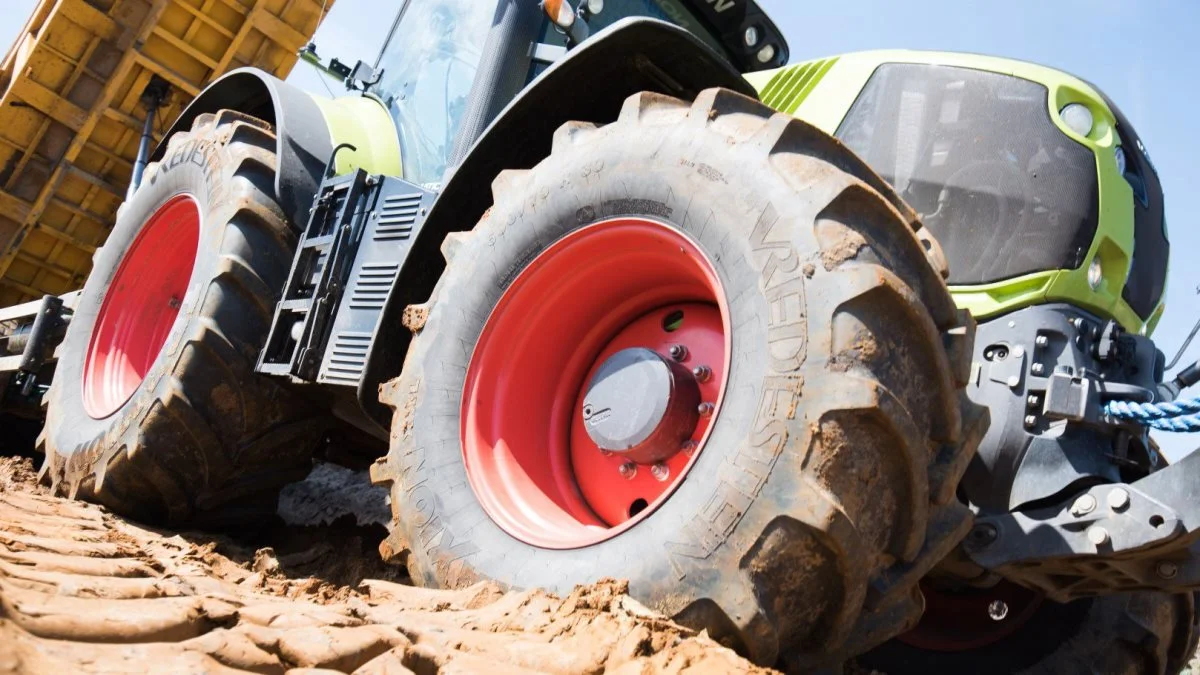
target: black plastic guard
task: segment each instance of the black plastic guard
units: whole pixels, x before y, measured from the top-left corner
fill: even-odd
[[[190,129],[196,117],[204,113],[215,113],[223,109],[235,110],[272,123],[276,132],[278,162],[275,187],[276,197],[293,227],[299,230],[308,222],[308,214],[332,149],[328,127],[316,102],[307,93],[253,67],[233,70],[209,85],[194,99],[175,121],[151,156],[151,161],[159,161],[165,152],[166,142],[175,132]]]

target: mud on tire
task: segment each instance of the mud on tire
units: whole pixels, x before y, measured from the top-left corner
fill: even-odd
[[[48,394],[47,420],[38,444],[46,456],[42,472],[58,492],[103,503],[119,513],[146,521],[216,525],[273,509],[278,488],[305,475],[325,422],[307,403],[252,371],[290,265],[296,239],[274,197],[276,139],[268,123],[231,111],[200,115],[189,132],[174,134],[162,161],[148,166],[142,186],[121,210],[112,234],[98,253],[62,347],[57,376]],[[126,253],[153,213],[178,195],[191,195],[200,213],[198,253],[178,314],[160,352],[129,399],[102,419],[93,418],[85,409],[81,378],[102,303]]]
[[[647,92],[628,99],[617,122],[604,127],[571,122],[556,131],[552,154],[532,170],[503,172],[493,184],[494,206],[470,234],[452,234],[442,249],[453,257],[424,310],[401,377],[383,387],[382,400],[395,409],[390,454],[372,472],[377,481],[391,484],[394,526],[382,550],[406,561],[413,579],[427,586],[458,587],[486,577],[514,587],[546,587],[559,592],[602,577],[628,578],[633,596],[736,647],[759,663],[809,667],[863,651],[914,624],[921,609],[917,580],[958,542],[970,525],[969,511],[954,498],[955,487],[981,433],[986,414],[962,396],[974,327],[968,315],[957,311],[938,271],[936,245],[920,234],[915,214],[862,161],[821,131],[730,91],[705,90],[693,104]],[[566,550],[538,549],[510,536],[487,517],[468,482],[461,449],[459,405],[472,348],[499,297],[521,268],[560,237],[592,223],[619,216],[653,217],[690,237],[714,264],[729,302],[733,350],[725,398],[706,443],[684,481],[656,511],[628,530],[597,544]]]

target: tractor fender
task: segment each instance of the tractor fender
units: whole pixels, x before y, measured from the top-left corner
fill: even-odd
[[[378,386],[399,374],[411,335],[401,320],[406,307],[427,301],[446,264],[438,251],[448,233],[472,229],[491,205],[490,183],[505,169],[529,169],[550,154],[553,132],[569,120],[603,124],[616,120],[627,97],[648,90],[689,100],[705,89],[720,86],[757,99],[758,93],[727,60],[691,33],[668,22],[647,18],[626,18],[602,30],[555,62],[503,109],[477,139],[461,163],[447,172],[447,177],[390,290],[373,339],[358,393],[360,403],[370,416],[385,427],[390,423],[390,411],[378,402]]]
[[[204,113],[214,113],[223,109],[235,110],[263,120],[273,125],[276,134],[278,164],[275,187],[276,197],[294,227],[302,227],[307,221],[308,212],[333,146],[325,119],[315,100],[308,94],[260,70],[253,68],[240,68],[214,81],[195,97],[175,121],[151,157],[151,161],[160,160],[165,152],[168,139],[176,133],[190,129],[195,118]]]
[[[165,152],[167,139],[177,132],[189,130],[198,115],[230,109],[264,120],[272,125],[276,138],[277,168],[274,195],[294,228],[302,228],[307,222],[311,206],[334,148],[344,144],[351,144],[355,150],[346,149],[337,154],[333,174],[343,174],[362,168],[372,173],[401,175],[400,145],[391,116],[382,102],[372,96],[347,96],[335,99],[313,96],[258,69],[243,68],[231,72],[210,84],[187,107],[175,121],[152,156],[152,162],[161,159]]]

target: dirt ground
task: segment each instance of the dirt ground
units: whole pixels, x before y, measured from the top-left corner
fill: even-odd
[[[266,524],[241,539],[149,528],[118,518],[98,506],[51,497],[36,482],[35,467],[29,459],[0,457],[0,673],[113,673],[346,672],[369,674],[488,672],[619,673],[765,673],[723,647],[652,612],[627,596],[623,582],[604,581],[558,598],[539,591],[505,592],[490,583],[457,591],[426,590],[407,585],[402,570],[381,563],[375,550],[383,529],[336,510],[317,515],[326,525]],[[303,492],[289,496],[305,503]]]

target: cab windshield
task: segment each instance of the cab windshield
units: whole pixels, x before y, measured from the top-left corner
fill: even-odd
[[[496,3],[479,0],[406,0],[374,68],[383,75],[372,90],[389,106],[399,131],[405,180],[425,185],[440,183],[455,144],[496,11]],[[629,16],[646,16],[670,21],[688,30],[719,51],[720,42],[703,28],[696,16],[679,0],[606,0],[601,11],[587,19],[593,33]],[[537,41],[550,46],[565,46],[565,35],[545,20]],[[501,64],[505,68],[528,68],[526,83],[538,75],[548,64],[531,59],[525,63]],[[536,0],[518,0],[534,6]]]
[[[382,77],[375,90],[388,105],[396,121],[401,143],[404,178],[414,183],[427,184],[440,182],[463,115],[495,11],[495,4],[478,0],[410,0],[405,3],[378,61],[376,70],[383,69]]]

